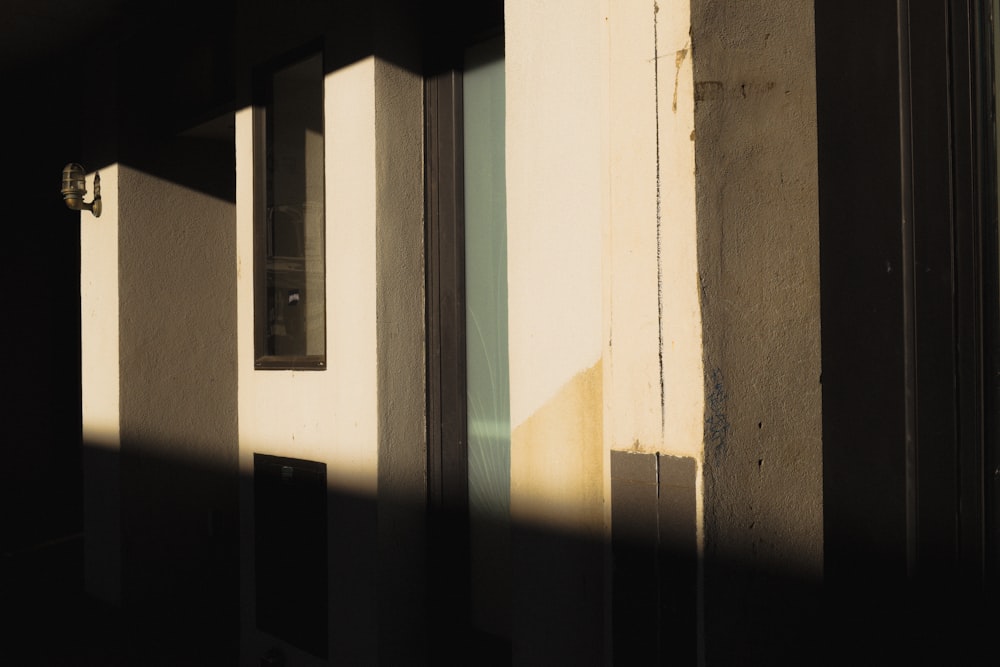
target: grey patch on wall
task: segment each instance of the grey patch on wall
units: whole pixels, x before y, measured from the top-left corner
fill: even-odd
[[[723,83],[719,81],[700,81],[695,83],[695,101],[698,102],[714,100],[723,97],[724,91]]]
[[[620,451],[611,451],[612,542],[613,575],[612,590],[613,657],[615,665],[694,664],[697,654],[697,572],[696,463],[693,458]]]
[[[730,425],[726,412],[727,398],[723,375],[720,368],[714,368],[710,375],[706,389],[706,437],[711,446],[711,452],[720,455],[725,453],[728,433]]]

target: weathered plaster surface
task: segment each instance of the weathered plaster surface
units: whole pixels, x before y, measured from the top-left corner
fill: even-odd
[[[423,140],[423,78],[416,72],[379,57],[375,60],[374,81],[375,138],[377,185],[376,295],[378,395],[378,536],[381,567],[379,571],[379,659],[385,664],[404,664],[423,651],[426,638],[424,609],[427,454],[424,309]]]
[[[244,475],[251,475],[254,451],[326,462],[329,488],[331,659],[356,665],[380,658],[392,662],[422,642],[423,521],[426,492],[426,456],[423,261],[423,83],[415,68],[405,68],[375,55],[330,70],[325,82],[327,330],[327,369],[322,371],[253,371],[252,180],[252,112],[246,109],[237,114],[240,325],[240,458]],[[252,517],[244,510],[244,560],[252,559]],[[267,639],[250,629],[252,652],[266,648]],[[249,570],[244,577],[244,593],[253,596]]]
[[[512,441],[511,448],[511,518],[584,539],[610,527],[608,458],[612,449],[655,451],[702,459],[704,408],[694,169],[694,98],[688,4],[684,2],[507,2],[507,159]],[[515,581],[543,579],[542,573],[517,566],[531,555],[515,542]],[[592,575],[585,547],[578,545],[582,556],[574,566],[578,582]],[[558,577],[551,577],[535,597],[557,595]],[[582,629],[591,621],[577,609],[568,625]],[[581,605],[587,592],[580,588],[575,598]],[[538,639],[553,647],[558,638]]]
[[[603,523],[602,393],[604,237],[607,212],[607,67],[605,10],[600,0],[513,0],[505,4],[509,345],[511,416],[511,518],[515,525],[512,537],[512,623],[514,661],[519,664],[588,663],[602,659],[602,554],[587,537],[600,533]]]
[[[235,218],[234,203],[125,165],[121,169],[119,297],[121,384],[126,388],[121,397],[122,440],[147,454],[207,470],[235,475],[236,433],[236,363],[232,342],[235,336]],[[171,147],[175,159],[187,159],[210,165],[218,149],[201,150],[194,141],[190,147]],[[223,181],[231,177],[232,162],[223,157],[217,163]]]
[[[603,461],[602,412],[593,408],[601,401],[602,366],[599,362],[572,379],[546,404],[513,431],[511,450],[511,515],[518,522],[576,531],[589,537],[599,537],[602,523],[603,503],[600,486],[595,483],[601,476]]]
[[[89,212],[80,212],[81,260],[83,264],[81,270],[82,366],[83,436],[88,445],[106,447],[115,451],[119,444],[118,281],[118,214],[119,166],[114,164],[101,171],[102,199],[102,217],[96,218]],[[88,192],[93,193],[93,174],[87,174]]]
[[[606,208],[605,146],[607,130],[606,104],[602,102],[606,65],[602,58],[603,16],[598,0],[506,3],[508,254],[511,402],[511,421],[514,428],[532,415],[577,373],[592,366],[601,356],[602,215]]]
[[[791,606],[787,594],[797,581],[803,591],[822,574],[822,473],[817,178],[813,12],[811,3],[707,2],[692,2],[698,242],[705,352],[705,476],[706,640],[709,662],[727,660],[728,650],[740,645],[751,652],[754,645],[753,619],[767,617],[770,610]],[[746,618],[738,636],[732,633],[735,618]]]
[[[368,59],[326,76],[326,147],[327,352],[327,371],[255,371],[253,341],[252,166],[252,114],[249,108],[237,113],[238,204],[239,226],[238,249],[240,408],[240,450],[244,474],[250,474],[253,451],[328,462],[328,485],[341,491],[371,496],[375,493],[377,457],[376,442],[375,234],[374,59]]]
[[[657,3],[636,1],[610,4],[608,16],[609,192],[610,202],[605,237],[605,308],[607,380],[606,393],[607,437],[611,448],[667,452],[699,458],[702,450],[701,339],[695,213],[692,71],[691,67],[688,2]]]

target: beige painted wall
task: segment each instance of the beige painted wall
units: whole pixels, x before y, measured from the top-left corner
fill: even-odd
[[[599,479],[585,473],[588,466],[601,471],[600,392],[592,393],[579,409],[593,414],[593,451],[579,452],[580,442],[536,442],[525,439],[522,428],[561,391],[602,360],[602,237],[607,192],[605,177],[607,114],[604,98],[603,22],[599,1],[583,2],[508,2],[506,12],[508,262],[510,354],[512,518],[578,529],[596,529],[601,525]],[[570,447],[573,455],[548,455],[546,449]],[[574,419],[572,413],[555,417]]]
[[[81,262],[81,350],[82,412],[85,548],[85,586],[88,593],[106,601],[117,603],[121,601],[121,544],[119,464],[120,440],[119,396],[119,311],[118,304],[119,164],[112,164],[101,171],[102,199],[102,216],[96,219],[90,212],[80,212]],[[93,196],[93,175],[88,174],[88,193]]]
[[[327,365],[323,371],[255,371],[253,362],[252,187],[252,110],[237,112],[237,158],[240,415],[240,466],[245,479],[251,478],[254,452],[320,461],[327,464],[330,571],[330,661],[359,664],[411,654],[422,640],[423,521],[426,490],[426,458],[423,267],[422,79],[411,70],[372,55],[330,71],[325,78]],[[243,494],[243,578],[245,657],[250,662],[275,644],[308,663],[309,658],[254,629],[252,492]]]
[[[378,420],[378,549],[380,568],[378,575],[379,660],[384,664],[405,664],[426,651],[427,632],[425,607],[427,462],[424,231],[423,80],[402,33],[412,35],[403,9],[382,25],[375,65],[375,151],[377,182],[376,285]]]
[[[240,110],[236,117],[238,247],[237,251],[239,311],[240,437],[241,469],[246,476],[252,473],[252,454],[256,452],[328,462],[328,484],[345,492],[374,495],[376,479],[375,284],[375,212],[373,58],[333,73],[326,78],[326,135],[327,371],[260,371],[254,370],[252,120],[251,109]]]
[[[693,89],[689,27],[689,2],[634,2],[610,2],[608,19],[609,77],[609,144],[608,171],[610,202],[606,231],[605,270],[607,346],[606,431],[610,447],[700,457],[702,448],[701,341],[695,214]]]
[[[132,151],[130,164],[119,167],[119,321],[121,505],[124,601],[129,610],[173,623],[172,617],[199,595],[202,604],[186,613],[186,621],[233,618],[237,610],[236,553],[229,545],[234,536],[238,511],[235,324],[235,212],[232,197],[233,159],[231,142],[174,138],[147,152]],[[231,620],[218,631],[233,634],[237,628]]]
[[[515,664],[553,664],[560,661],[584,665],[602,655],[603,555],[597,542],[603,527],[603,440],[602,371],[603,331],[602,241],[607,205],[607,128],[605,27],[602,3],[596,0],[551,2],[513,1],[506,3],[506,155],[511,436],[512,602],[513,655]]]
[[[254,367],[253,256],[253,144],[251,108],[236,113],[238,243],[237,250],[240,469],[244,479],[252,479],[254,452],[326,462],[330,494],[341,494],[374,505],[378,462],[375,245],[376,211],[374,57],[330,73],[325,80],[326,263],[327,363],[323,371],[256,371]],[[252,492],[243,496],[243,597],[244,657],[251,663],[277,642],[254,629]],[[332,633],[331,646],[339,644],[375,656],[374,581],[367,579],[368,591],[356,591],[358,600],[371,600],[369,608],[355,607],[350,637]],[[353,538],[332,522],[336,508],[328,510],[330,545],[341,545]],[[336,573],[330,577],[330,604],[342,603]],[[373,544],[354,544],[356,549],[374,555]],[[366,648],[356,647],[357,641],[368,641]],[[285,650],[296,656],[296,649],[286,646]],[[335,608],[332,617],[341,616]]]
[[[641,1],[592,4],[569,11],[553,3],[507,3],[508,189],[512,423],[514,430],[512,483],[517,493],[514,516],[577,527],[588,521],[576,514],[602,502],[599,491],[607,453],[611,448],[656,451],[701,458],[703,412],[701,336],[695,214],[693,89],[687,4],[678,2],[660,5]],[[546,448],[560,445],[528,443],[516,433],[586,372],[596,372],[600,378],[591,403],[573,408],[593,418],[605,462],[591,465],[596,479],[565,467],[568,457],[555,452],[544,461]],[[579,416],[571,411],[561,414],[566,429]]]
[[[535,635],[529,620],[515,629],[515,659],[521,643],[529,650],[577,651],[600,655],[601,621],[580,608],[601,608],[602,593],[581,585],[567,592],[560,577],[550,577],[555,559],[538,558],[540,551],[578,557],[570,566],[577,582],[601,576],[601,559],[589,551],[610,528],[610,449],[635,449],[701,458],[703,433],[701,321],[698,297],[693,131],[693,94],[687,3],[594,2],[506,2],[508,239],[512,440],[511,451],[511,509],[513,521],[543,535],[573,536],[574,548],[558,537],[559,548],[536,536],[515,540],[515,617],[535,618],[534,605],[562,615],[571,631],[595,634],[597,644],[577,638]],[[518,597],[519,580],[537,588]]]
[[[226,190],[232,176],[231,146],[189,140],[160,146],[149,163],[139,151],[131,154],[138,166],[115,164],[102,170],[102,217],[84,213],[81,222],[81,249],[84,459],[87,587],[91,594],[125,604],[133,611],[146,604],[166,611],[188,584],[206,595],[226,587],[220,579],[197,583],[194,574],[213,572],[212,556],[227,530],[231,536],[236,516],[236,413],[235,320],[234,211]],[[169,165],[181,163],[186,169],[174,172]],[[187,175],[187,183],[177,181],[178,172]]]
[[[656,451],[695,458],[705,478],[698,495],[700,547],[713,562],[814,579],[822,572],[822,454],[820,436],[818,243],[812,9],[807,4],[674,2],[507,3],[508,182],[512,445],[512,513],[517,520],[583,535],[608,523],[608,450]],[[753,616],[752,606],[737,611],[724,601],[724,574],[717,568],[705,602],[715,618]],[[737,578],[730,586],[754,586]]]

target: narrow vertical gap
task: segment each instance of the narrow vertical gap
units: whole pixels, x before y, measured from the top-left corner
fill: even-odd
[[[665,664],[666,658],[663,644],[665,639],[663,631],[664,624],[663,611],[664,605],[662,579],[662,551],[663,547],[662,520],[660,509],[661,485],[661,455],[657,452],[654,456],[655,478],[655,520],[654,572],[656,591],[656,630],[657,634],[656,641],[657,664]]]
[[[945,69],[946,87],[949,98],[946,110],[949,136],[948,149],[948,182],[949,230],[951,247],[949,270],[955,296],[952,302],[952,335],[957,347],[953,352],[954,374],[953,409],[956,416],[954,439],[955,447],[950,474],[953,478],[952,492],[955,505],[958,509],[953,531],[954,556],[960,563],[962,544],[963,487],[962,470],[966,437],[963,421],[963,405],[966,401],[964,370],[966,363],[962,355],[963,340],[966,334],[965,317],[963,302],[963,272],[958,255],[963,252],[963,214],[958,199],[963,194],[957,191],[963,186],[958,160],[961,152],[957,145],[962,139],[953,117],[956,112],[955,106],[962,94],[956,86],[955,68],[960,66],[953,31],[951,12],[953,8],[945,14],[948,24],[945,30],[948,65]],[[972,355],[978,354],[970,348]]]
[[[909,0],[897,0],[897,18],[899,85],[901,227],[902,237],[902,267],[903,337],[905,449],[904,460],[905,472],[906,556],[908,578],[915,577],[917,568],[917,440],[916,405],[917,395],[915,353],[916,346],[914,269],[912,140],[911,129],[910,40]]]
[[[963,578],[970,566],[977,569],[982,565],[981,554],[968,559],[967,547],[983,543],[975,535],[981,528],[981,495],[976,474],[966,475],[967,470],[981,470],[982,417],[979,404],[982,395],[980,379],[981,344],[979,302],[979,251],[978,226],[972,204],[976,197],[975,186],[972,182],[975,127],[962,122],[960,114],[973,112],[972,89],[972,32],[971,15],[961,13],[965,5],[958,5],[946,14],[947,25],[945,31],[949,61],[945,73],[950,100],[946,108],[950,138],[948,149],[948,190],[950,217],[951,264],[949,268],[955,294],[952,306],[952,331],[957,344],[953,352],[955,369],[953,407],[956,416],[953,465],[953,501],[957,511],[953,531],[954,557]]]
[[[997,0],[991,0],[986,11],[983,39],[988,46],[989,59],[982,85],[979,112],[982,116],[980,123],[984,133],[984,146],[988,146],[981,158],[984,164],[982,178],[984,212],[983,217],[983,291],[986,362],[984,366],[987,378],[984,389],[984,413],[986,425],[983,478],[984,490],[984,573],[987,589],[992,592],[1000,590],[1000,476],[1000,366],[1000,265],[1000,235],[998,231],[998,181],[997,155],[1000,150],[997,135],[996,100],[997,70],[1000,65],[1000,42],[997,25]]]
[[[425,323],[427,334],[426,350],[428,367],[426,392],[428,441],[428,485],[430,506],[435,510],[439,509],[442,497],[441,471],[441,418],[440,405],[436,397],[440,395],[441,377],[441,365],[439,353],[439,312],[440,307],[439,292],[440,263],[438,242],[439,208],[436,178],[440,158],[436,122],[438,115],[438,98],[436,81],[428,78],[425,82],[425,149],[426,153],[425,178],[425,240],[426,254],[425,258],[426,304]]]

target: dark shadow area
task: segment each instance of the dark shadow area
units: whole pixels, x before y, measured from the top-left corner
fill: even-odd
[[[880,5],[852,2],[835,7],[816,3],[816,37],[822,316],[825,573],[834,608],[846,611],[837,626],[845,636],[880,638],[886,625],[909,656],[928,655],[945,662],[978,664],[977,651],[990,652],[982,637],[998,620],[996,478],[994,468],[1000,440],[996,427],[997,275],[995,149],[992,113],[992,40],[984,3],[968,2]]]
[[[0,552],[18,552],[52,540],[64,540],[82,531],[80,460],[80,271],[78,214],[67,209],[59,197],[59,172],[80,148],[78,133],[52,131],[80,111],[74,98],[67,99],[56,77],[37,75],[41,69],[4,72],[3,85],[17,91],[4,101],[4,114],[15,150],[8,150],[0,167],[0,177],[6,191],[6,241],[0,276],[7,298],[0,339],[6,358],[3,370],[7,388],[0,406],[0,447],[4,463],[0,467],[0,502],[5,509],[0,534]]]
[[[157,471],[143,478],[159,482],[146,487],[147,499],[157,501],[155,505],[122,507],[121,573],[123,599],[120,605],[97,600],[84,590],[85,540],[100,539],[90,534],[3,555],[3,609],[7,622],[4,660],[17,665],[235,665],[239,647],[238,522],[234,507],[227,512],[214,508],[197,490],[211,488],[219,495],[235,494],[235,476],[169,459],[144,457],[142,465]],[[87,451],[91,469],[98,472],[122,466],[117,453],[93,447]],[[108,568],[108,563],[94,562],[89,567]]]
[[[992,373],[996,366],[997,275],[995,149],[992,110],[991,34],[983,23],[986,3],[966,2],[885,5],[853,2],[816,6],[816,42],[823,362],[823,436],[825,575],[830,592],[831,628],[846,642],[836,647],[844,655],[847,640],[876,641],[873,662],[896,660],[897,652],[883,638],[893,637],[906,659],[953,664],[985,664],[991,652],[987,638],[998,621],[995,491],[994,461],[1000,441],[995,427],[996,393]]]
[[[9,621],[3,659],[17,665],[236,665],[239,659],[239,615],[251,601],[240,599],[237,575],[240,569],[237,519],[232,513],[204,522],[205,502],[184,512],[175,498],[140,524],[122,524],[124,603],[119,607],[96,601],[83,591],[83,542],[78,538],[4,556],[3,608]],[[514,569],[510,594],[514,604],[513,664],[608,664],[601,646],[606,643],[617,665],[695,664],[696,627],[682,619],[697,617],[694,566],[688,546],[640,535],[641,524],[649,525],[649,514],[631,523],[618,512],[613,550],[601,541],[517,523],[511,527]],[[706,575],[730,590],[734,612],[709,648],[726,652],[741,664],[795,665],[892,664],[993,664],[993,632],[999,619],[978,596],[889,585],[834,589],[775,570],[764,572],[745,562],[702,562]],[[356,632],[367,632],[355,612],[371,606],[369,583],[404,554],[373,551],[373,527],[378,515],[374,499],[333,492],[306,501],[329,513],[330,643],[332,665],[346,659],[337,644],[357,642]],[[427,631],[427,648],[408,653],[407,664],[512,664],[506,648],[482,640],[449,608],[434,602],[409,611],[426,618],[430,629],[439,619],[452,618],[444,632]],[[169,487],[253,488],[253,480],[165,457],[145,456],[142,463]],[[315,585],[294,562],[311,555],[295,548],[283,556],[288,586],[280,591],[281,605],[306,605],[316,598]],[[280,510],[264,520],[287,527],[289,544],[307,545],[316,536],[293,534],[304,526],[299,508],[283,517]],[[461,600],[462,572],[433,578],[440,600]],[[281,652],[301,640],[279,628],[271,648]],[[760,593],[775,601],[770,613],[759,617],[760,605],[740,602]],[[610,589],[605,588],[603,554],[612,553]],[[590,600],[591,609],[567,609],[567,600]],[[115,455],[102,453],[106,465],[116,466]],[[356,654],[346,665],[372,658]],[[267,653],[243,659],[256,664]],[[612,594],[608,605],[602,603],[605,589]],[[667,603],[658,613],[655,598]]]

